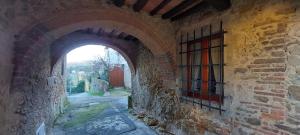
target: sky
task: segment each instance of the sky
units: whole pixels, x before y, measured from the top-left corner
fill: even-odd
[[[86,61],[89,61],[94,59],[99,56],[104,57],[105,53],[105,46],[95,45],[87,45],[75,49],[71,51],[67,54],[67,63],[78,63]]]

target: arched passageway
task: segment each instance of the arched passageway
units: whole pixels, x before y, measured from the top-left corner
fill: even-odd
[[[10,94],[14,98],[23,103],[18,105],[12,101],[10,106],[18,106],[23,109],[16,111],[12,108],[11,110],[16,112],[11,115],[17,119],[6,121],[14,126],[19,127],[16,133],[21,134],[32,134],[39,126],[43,122],[50,126],[59,113],[61,103],[65,99],[60,95],[65,95],[63,86],[63,79],[60,74],[62,66],[60,60],[67,52],[77,47],[87,44],[103,44],[116,50],[122,54],[127,61],[132,71],[133,87],[136,91],[133,94],[133,101],[140,108],[152,109],[150,102],[154,97],[147,97],[151,93],[142,91],[157,82],[156,92],[163,88],[163,83],[169,85],[174,79],[173,60],[174,50],[167,47],[175,42],[171,37],[167,35],[163,38],[156,35],[155,32],[164,33],[154,23],[148,22],[142,18],[136,18],[134,13],[117,9],[108,15],[106,13],[112,10],[104,8],[95,10],[83,10],[75,16],[74,11],[65,12],[44,20],[27,28],[17,36],[15,50],[18,54],[13,58],[16,64],[14,69]],[[173,74],[167,77],[159,75],[163,72]],[[161,66],[168,67],[168,70],[162,72]],[[141,80],[146,81],[147,85],[141,85]],[[159,116],[161,112],[156,112],[155,115]],[[138,103],[142,100],[145,103]],[[137,71],[140,67],[142,71]],[[47,131],[51,129],[47,126]],[[143,68],[147,65],[149,68]]]
[[[98,44],[78,44],[76,48],[68,52],[67,55],[56,63],[53,72],[54,76],[57,68],[63,66],[61,73],[64,83],[64,90],[66,94],[61,96],[65,105],[61,106],[61,114],[57,116],[52,127],[49,128],[47,133],[56,135],[63,134],[81,135],[82,134],[97,134],[101,133],[110,134],[118,134],[122,133],[131,134],[140,134],[155,135],[154,131],[145,125],[144,124],[140,124],[135,120],[128,116],[128,97],[131,93],[131,72],[128,64],[121,54],[111,48],[102,45]],[[76,45],[66,44],[74,47]]]
[[[109,35],[109,33],[104,33],[104,32],[100,35],[96,33],[91,33],[87,30],[91,30],[89,29],[85,30],[79,30],[66,35],[60,38],[51,45],[51,65],[53,69],[56,63],[57,64],[59,60],[69,52],[74,49],[79,47],[82,46],[90,44],[97,45],[105,46],[113,49],[120,53],[125,59],[127,61],[130,68],[133,73],[135,70],[135,65],[133,62],[135,61],[135,57],[137,53],[139,46],[141,43],[135,38],[131,36],[132,40],[127,40],[118,38],[119,35]],[[125,36],[125,37],[129,36],[130,38],[130,35]]]
[[[275,0],[253,1],[224,0],[130,0],[4,0],[0,2],[0,74],[0,126],[0,133],[9,135],[22,134],[33,134],[43,121],[47,128],[55,118],[56,107],[62,100],[59,91],[62,80],[59,76],[60,59],[66,51],[75,47],[70,45],[65,46],[63,42],[74,43],[67,38],[76,37],[75,42],[97,42],[106,43],[120,52],[131,62],[131,68],[134,69],[132,92],[134,110],[153,117],[158,120],[164,129],[176,134],[299,134],[300,110],[300,80],[299,17],[300,2],[295,0]],[[210,55],[208,50],[209,45],[216,55]],[[197,90],[191,90],[196,78]],[[216,63],[217,59],[212,58],[218,54],[220,62]],[[213,82],[213,87],[209,87],[209,82]],[[209,99],[211,91],[214,99]],[[193,59],[198,62],[194,67]],[[219,70],[209,66],[218,66]],[[202,62],[203,57],[207,62]],[[121,42],[126,42],[124,46]]]

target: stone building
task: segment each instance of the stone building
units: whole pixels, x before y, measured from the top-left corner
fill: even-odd
[[[127,60],[132,73],[132,98],[135,111],[143,111],[159,120],[161,125],[168,131],[177,135],[217,134],[226,135],[230,134],[237,135],[252,134],[265,135],[300,135],[300,34],[300,0],[164,0],[28,0],[0,0],[0,8],[0,87],[0,134],[7,135],[32,135],[44,121],[48,133],[51,134],[51,125],[59,112],[59,107],[65,96],[61,71],[61,65],[64,55],[73,49],[86,44],[103,44],[116,50]],[[217,54],[213,53],[212,48],[217,48],[219,43],[220,49]],[[214,64],[216,55],[220,56],[220,63]],[[196,64],[192,60],[200,60]],[[201,53],[195,55],[196,50]]]

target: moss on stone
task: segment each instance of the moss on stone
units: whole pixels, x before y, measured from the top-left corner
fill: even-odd
[[[109,91],[111,96],[129,96],[130,94],[129,90],[130,92],[130,90],[124,88],[118,89],[114,88],[116,89],[110,89],[110,91]]]
[[[99,114],[111,105],[108,103],[102,103],[104,104],[99,104],[91,106],[90,106],[87,108],[81,111],[75,112],[74,115],[74,119],[72,119],[68,121],[65,123],[64,124],[64,128],[70,128],[80,124],[84,123],[88,121],[94,117]]]
[[[105,93],[101,90],[98,92],[89,92],[90,95],[95,96],[103,96],[104,94]]]
[[[65,98],[64,101],[63,106],[64,104],[65,109],[66,108],[70,105],[69,99],[68,101],[68,98]]]

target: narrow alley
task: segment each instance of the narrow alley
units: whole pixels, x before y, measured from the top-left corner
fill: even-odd
[[[80,93],[69,96],[69,106],[64,114],[57,118],[54,125],[54,135],[156,135],[156,132],[152,129],[144,124],[142,121],[137,119],[128,113],[128,107],[127,109],[128,101],[128,97],[124,96],[116,97],[108,97],[92,96],[87,93]]]

